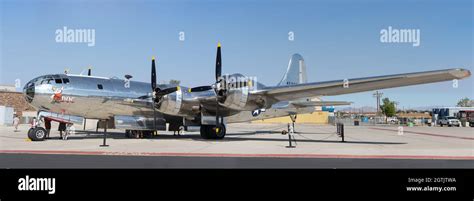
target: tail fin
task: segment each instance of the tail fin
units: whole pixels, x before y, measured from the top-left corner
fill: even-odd
[[[278,86],[290,85],[306,83],[307,81],[306,71],[306,67],[303,59],[301,55],[299,54],[293,54],[289,62],[288,66],[287,71],[280,82],[279,82]]]

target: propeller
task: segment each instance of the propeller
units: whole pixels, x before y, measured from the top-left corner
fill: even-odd
[[[216,93],[221,91],[218,88],[218,84],[220,83],[222,68],[221,49],[221,45],[222,44],[218,43],[216,60],[215,73],[216,83],[215,81],[214,85],[208,85],[195,87],[188,89],[188,92],[198,92],[207,91],[213,89],[215,89]]]
[[[155,57],[153,57],[152,60],[151,79],[151,86],[153,94],[153,98],[155,102],[158,102],[162,99],[160,98],[166,95],[177,91],[181,89],[180,88],[179,86],[167,88],[165,89],[159,89],[161,88],[157,87],[156,78],[156,74]]]
[[[153,116],[154,120],[153,123],[154,133],[156,130],[156,110],[155,103],[156,97],[155,93],[156,87],[156,72],[155,61],[155,57],[152,57],[152,63],[151,76],[151,80],[152,96],[152,100]]]
[[[220,106],[219,101],[225,92],[225,89],[222,89],[221,86],[223,79],[221,78],[222,70],[221,46],[221,45],[222,44],[218,43],[217,50],[216,60],[215,71],[215,83],[212,85],[200,86],[188,89],[189,92],[196,92],[207,91],[213,89],[215,90],[216,96],[216,133],[219,132],[220,127],[219,124],[220,123],[219,119],[221,119],[220,112],[219,114]]]
[[[179,86],[167,88],[165,89],[159,89],[161,88],[157,87],[156,78],[156,74],[155,57],[152,57],[151,77],[151,82],[152,94],[151,99],[152,97],[152,102],[154,121],[153,123],[155,131],[156,129],[156,108],[155,106],[157,102],[160,102],[161,98],[166,95],[177,91],[181,89],[180,88]]]
[[[216,82],[215,86],[216,96],[216,134],[219,132],[220,126],[219,118],[220,120],[221,118],[219,115],[219,106],[220,108],[219,99],[219,95],[222,95],[221,91],[220,87],[221,89],[220,83],[222,79],[221,78],[222,67],[221,50],[221,46],[220,42],[218,43],[216,59],[215,74]]]

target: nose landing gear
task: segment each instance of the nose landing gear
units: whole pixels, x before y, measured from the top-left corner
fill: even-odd
[[[32,140],[33,141],[43,141],[46,137],[46,133],[47,133],[46,129],[45,129],[41,127],[33,127],[35,128],[30,128],[28,132],[28,138]]]

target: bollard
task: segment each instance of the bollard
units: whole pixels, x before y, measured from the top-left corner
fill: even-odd
[[[286,146],[286,148],[293,148],[297,147],[292,145],[292,141],[291,137],[294,132],[293,127],[290,126],[290,124],[288,124],[288,132],[289,146]],[[295,142],[296,144],[296,141]]]
[[[340,124],[342,125],[340,126],[341,128],[340,127],[341,132],[342,143],[343,142],[345,142],[344,137],[344,124]]]

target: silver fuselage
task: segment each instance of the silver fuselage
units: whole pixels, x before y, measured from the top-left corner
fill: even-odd
[[[41,76],[32,80],[25,85],[24,91],[27,101],[38,110],[67,115],[79,116],[90,119],[108,119],[117,116],[135,116],[147,118],[153,118],[153,112],[152,101],[146,101],[149,97],[152,90],[150,83],[131,81],[127,84],[126,80],[114,78],[108,78],[92,76],[72,75],[58,74],[60,75],[47,75]],[[226,123],[242,122],[284,116],[291,114],[302,113],[310,113],[314,111],[315,107],[303,108],[297,108],[293,107],[289,104],[283,102],[278,104],[273,104],[262,112],[263,115],[251,115],[255,112],[251,110],[241,111],[227,110]],[[201,104],[196,97],[215,97],[215,93],[213,90],[189,93],[186,87],[181,87],[180,91],[166,95],[171,97],[179,95],[182,96],[182,100],[179,112],[175,114],[167,114],[190,119],[198,115],[192,110]],[[138,98],[149,96],[140,103],[130,101]],[[172,85],[157,85],[161,88],[166,88]],[[164,114],[158,110],[158,116],[162,118]]]

